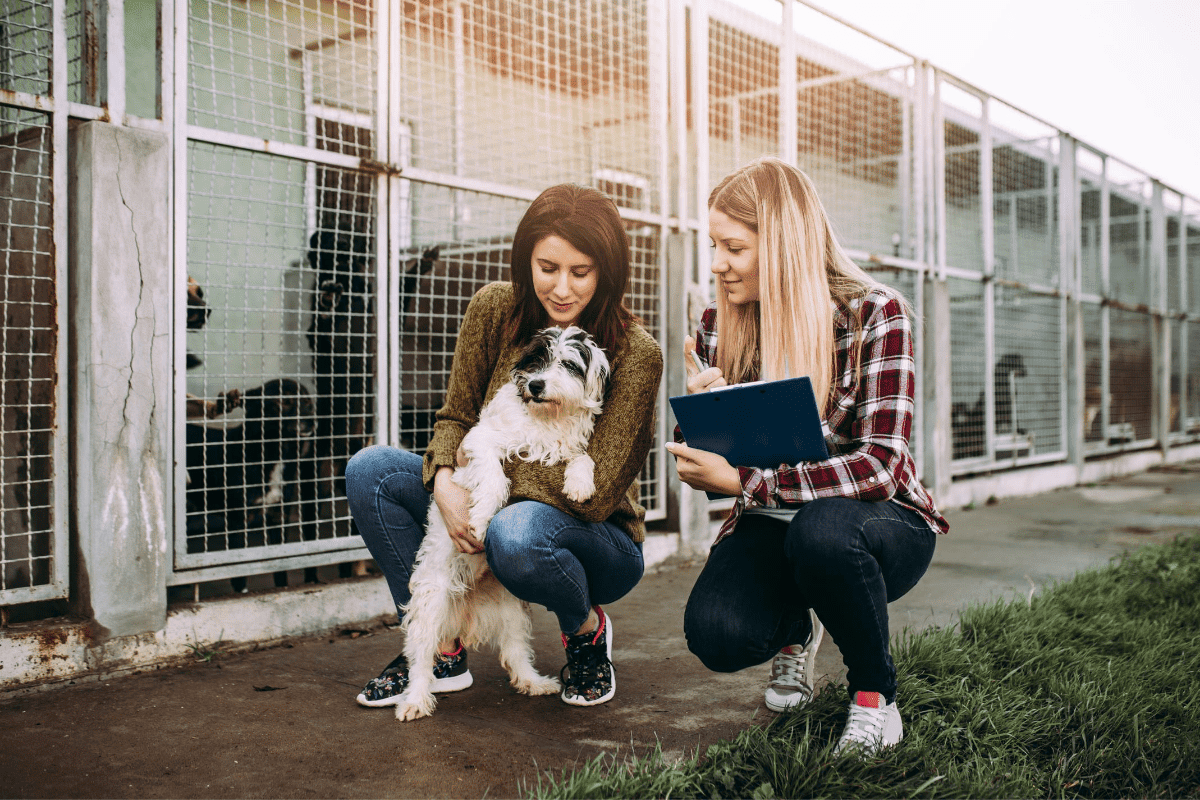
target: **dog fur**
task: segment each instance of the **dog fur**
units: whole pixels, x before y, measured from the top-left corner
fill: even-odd
[[[504,460],[514,457],[549,465],[566,462],[563,494],[579,503],[594,494],[594,464],[586,449],[607,393],[610,367],[602,350],[580,328],[548,328],[537,334],[512,368],[511,379],[481,411],[479,422],[465,437],[460,448],[467,463],[456,470],[452,479],[470,494],[469,523],[474,534],[482,543],[492,516],[507,502],[511,485],[503,470]],[[562,687],[557,679],[542,675],[534,670],[530,620],[525,604],[505,590],[487,568],[485,555],[458,553],[435,502],[429,509],[427,529],[410,582],[412,597],[404,609],[405,653],[409,667],[409,684],[395,711],[398,720],[407,721],[431,715],[437,703],[431,689],[439,643],[457,637],[465,647],[494,642],[513,686],[521,693],[535,695],[555,693]]]
[[[309,458],[315,422],[314,404],[305,386],[292,379],[274,379],[259,387],[240,393],[240,402],[245,407],[246,420],[241,426],[225,429],[187,424],[187,451],[189,536],[225,532],[230,548],[245,547],[245,530],[260,527],[267,523],[267,515],[297,492],[299,466]]]

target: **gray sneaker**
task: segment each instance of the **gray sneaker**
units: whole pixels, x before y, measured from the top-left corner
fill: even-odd
[[[765,703],[771,711],[782,712],[810,702],[814,694],[816,654],[824,634],[824,626],[811,610],[812,630],[807,644],[786,646],[774,657],[770,682],[765,692]]]

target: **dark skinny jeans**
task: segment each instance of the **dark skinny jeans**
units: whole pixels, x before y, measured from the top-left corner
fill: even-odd
[[[847,498],[827,498],[805,503],[791,522],[755,514],[743,515],[732,533],[715,546],[695,585],[686,607],[684,626],[689,649],[712,671],[732,672],[769,661],[783,646],[806,642],[812,630],[808,610],[812,608],[840,649],[848,672],[849,691],[877,691],[894,702],[897,678],[890,654],[887,603],[900,598],[916,585],[931,563],[937,535],[918,513],[892,502],[873,503]]]

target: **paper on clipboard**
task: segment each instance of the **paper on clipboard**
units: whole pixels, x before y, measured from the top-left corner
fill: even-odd
[[[828,458],[820,417],[809,377],[800,377],[773,381],[736,384],[708,392],[670,397],[671,406],[688,446],[720,454],[732,465],[765,469]],[[709,492],[709,500],[728,496]]]

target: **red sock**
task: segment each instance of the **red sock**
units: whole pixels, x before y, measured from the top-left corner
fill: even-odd
[[[876,692],[870,692],[858,691],[855,695],[854,701],[856,705],[866,707],[879,709],[884,707],[886,703],[884,696],[880,693]]]

